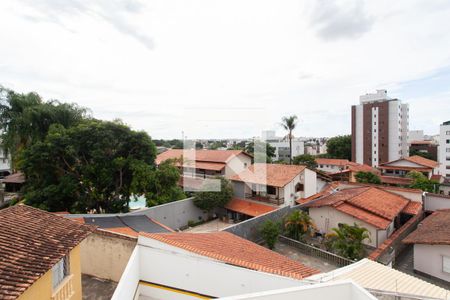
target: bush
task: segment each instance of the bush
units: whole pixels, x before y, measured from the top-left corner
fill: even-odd
[[[270,220],[266,220],[262,225],[260,230],[263,238],[265,242],[269,249],[273,249],[274,248],[279,236],[280,232],[280,225],[277,223]]]
[[[220,207],[224,207],[231,199],[233,195],[233,190],[230,183],[227,179],[223,178],[217,178],[217,180],[220,180],[220,191],[208,191],[208,185],[205,186],[206,190],[204,191],[196,192],[193,201],[195,205],[201,209],[209,212],[215,208]]]
[[[358,183],[364,183],[377,184],[381,184],[381,180],[380,177],[375,174],[371,172],[357,172],[357,175],[356,173],[355,177]]]

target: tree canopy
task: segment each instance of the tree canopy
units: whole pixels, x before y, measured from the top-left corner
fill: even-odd
[[[5,152],[11,155],[13,164],[15,164],[17,160],[19,152],[29,146],[38,141],[44,140],[52,124],[58,124],[66,128],[79,124],[84,119],[88,116],[87,109],[80,107],[75,104],[61,103],[56,100],[44,102],[38,94],[34,93],[22,94],[9,90],[0,87],[0,117],[1,145]]]
[[[194,204],[201,209],[208,211],[212,211],[214,208],[223,207],[232,199],[233,194],[233,190],[230,182],[226,179],[222,177],[218,177],[217,180],[220,180],[220,191],[212,191],[215,189],[211,186],[215,183],[210,182],[206,182],[204,191],[200,191],[195,193],[194,198]]]
[[[327,239],[330,240],[331,248],[335,251],[340,255],[347,258],[354,260],[361,259],[364,255],[364,251],[363,240],[370,240],[370,232],[366,228],[358,226],[356,223],[354,225],[342,224],[337,228],[332,228],[333,232],[327,235]]]
[[[308,154],[302,154],[304,155],[299,155],[294,157],[293,160],[293,164],[298,165],[304,165],[311,169],[316,169],[317,167],[316,159],[315,156]]]
[[[412,183],[408,186],[411,188],[420,189],[424,191],[435,193],[438,191],[439,183],[438,181],[428,179],[425,175],[419,172],[415,171],[411,171],[406,175],[407,177],[412,179]]]
[[[331,158],[342,159],[346,159],[351,160],[351,135],[345,135],[341,136],[338,136],[331,138],[327,141],[327,157]]]
[[[269,143],[261,142],[263,141],[258,141],[254,142],[252,141],[246,145],[244,151],[249,154],[253,156],[253,160],[259,162],[264,162],[270,163],[273,161],[272,158],[275,157],[275,147],[271,146]],[[255,150],[256,148],[256,152],[255,154]],[[265,154],[264,156],[264,152],[265,150]]]
[[[296,128],[297,122],[298,117],[296,115],[292,115],[287,117],[286,116],[282,118],[281,126],[288,132],[287,137],[288,138],[290,147],[288,148],[290,149],[289,164],[292,164],[292,143],[293,135],[292,133],[295,128]]]
[[[371,172],[357,172],[355,176],[357,182],[361,183],[380,184],[381,184],[381,180],[379,176]]]
[[[158,170],[153,163],[156,156],[156,149],[150,137],[145,132],[137,132],[120,123],[95,120],[85,120],[78,125],[67,129],[60,125],[52,125],[46,138],[42,141],[38,141],[23,151],[19,163],[19,168],[24,171],[27,179],[25,194],[26,203],[50,211],[58,211],[85,212],[95,208],[97,212],[119,212],[128,210],[128,204],[131,197],[144,194],[151,200],[166,202],[174,196],[181,195],[176,190],[176,184],[179,178],[178,170],[174,166],[164,165]]]

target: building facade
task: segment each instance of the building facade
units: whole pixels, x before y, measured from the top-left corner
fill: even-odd
[[[360,96],[360,104],[352,106],[352,161],[362,164],[366,164],[371,166],[376,167],[381,163],[396,160],[409,155],[408,146],[409,109],[408,104],[404,103],[397,99],[393,99],[387,96],[387,90],[378,90],[373,94],[368,94]]]
[[[262,132],[262,139],[273,147],[275,148],[275,157],[272,159],[275,161],[289,161],[290,153],[290,141],[286,138],[278,137],[275,135],[275,131],[269,130]],[[299,138],[292,138],[292,157],[305,154],[305,144],[303,140]]]
[[[450,178],[450,121],[448,121],[443,123],[440,127],[440,131],[439,152],[439,157],[440,169],[441,167],[440,173],[441,175],[447,177],[445,178]]]

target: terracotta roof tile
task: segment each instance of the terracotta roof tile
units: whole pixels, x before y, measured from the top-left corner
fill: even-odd
[[[405,185],[409,185],[411,184],[413,180],[410,178],[405,177],[387,176],[380,176],[380,179],[382,183],[387,184]]]
[[[422,203],[414,201],[410,201],[406,207],[404,208],[402,212],[408,214],[415,215],[419,214],[422,210]]]
[[[292,181],[295,177],[300,175],[306,168],[305,166],[295,165],[273,164],[269,164],[257,163],[252,165],[248,168],[240,173],[235,175],[230,178],[231,180],[272,186],[279,187],[283,187]]]
[[[70,251],[95,230],[94,226],[84,225],[61,216],[24,205],[16,205],[0,211],[0,299],[14,299],[18,297],[30,286]]]
[[[168,159],[181,159],[186,153],[187,158],[185,159],[186,161],[193,160],[188,158],[195,153],[195,161],[198,162],[204,162],[226,163],[233,157],[243,153],[244,154],[250,156],[250,155],[241,150],[188,150],[180,149],[170,149],[158,155],[155,161],[157,165]]]
[[[244,239],[227,232],[214,232],[210,233],[180,233],[158,234],[141,233],[142,236],[154,239],[179,248],[190,251],[197,254],[215,259],[232,265],[268,273],[299,279],[308,277],[319,272],[318,270],[308,267],[298,262]]]
[[[405,158],[407,160],[411,162],[425,166],[431,168],[435,168],[439,166],[439,163],[435,161],[429,159],[416,155],[413,156]]]
[[[19,172],[17,173],[16,173],[9,175],[5,177],[1,180],[4,183],[15,183],[20,184],[25,182],[25,176],[23,173]]]
[[[226,204],[225,208],[237,212],[250,216],[255,217],[272,211],[277,209],[278,208],[274,207],[242,199],[234,198],[230,201],[230,202]]]
[[[416,230],[409,235],[402,241],[406,243],[429,244],[435,244],[450,245],[450,210],[440,210],[436,211],[432,214],[423,220]]]
[[[353,216],[361,220],[383,229],[384,229],[386,224],[389,225],[400,212],[406,207],[410,200],[385,190],[373,187],[356,187],[333,192],[329,194],[305,204],[305,206],[313,208],[316,207],[329,206]]]
[[[349,161],[350,160],[344,159],[340,159],[322,158],[316,158],[316,163],[320,165],[329,165],[344,166],[348,165]]]
[[[323,190],[318,193],[315,194],[310,196],[311,197],[297,199],[296,202],[299,204],[305,204],[312,201],[328,195],[330,195],[339,187],[339,183],[337,182],[331,182],[327,184]]]

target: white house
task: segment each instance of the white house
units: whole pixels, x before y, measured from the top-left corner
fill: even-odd
[[[419,213],[423,205],[418,201],[412,201],[400,195],[384,190],[385,189],[369,186],[361,186],[341,190],[338,186],[334,185],[332,188],[317,197],[314,196],[309,199],[299,202],[309,209],[309,214],[313,220],[319,232],[325,234],[331,232],[332,228],[337,228],[342,224],[354,225],[355,223],[369,230],[370,240],[364,240],[365,244],[373,247],[377,247],[383,243],[394,231],[400,224],[400,214],[413,215]]]
[[[418,227],[415,231],[410,234],[403,242],[405,243],[414,245],[414,270],[445,281],[450,282],[450,210],[440,210],[436,211],[425,219]]]
[[[270,203],[279,206],[295,205],[295,199],[308,197],[316,193],[317,185],[316,172],[309,169],[304,166],[296,165],[272,164],[259,164],[257,163],[230,178],[233,182],[235,197],[242,199],[250,199],[256,201]]]
[[[427,178],[431,179],[432,176],[439,174],[439,163],[435,161],[424,158],[420,156],[414,155],[416,156],[407,157],[385,163],[379,165],[379,169],[381,169],[383,177],[384,176],[401,177],[405,177],[408,173],[412,171],[416,171],[424,174]]]

